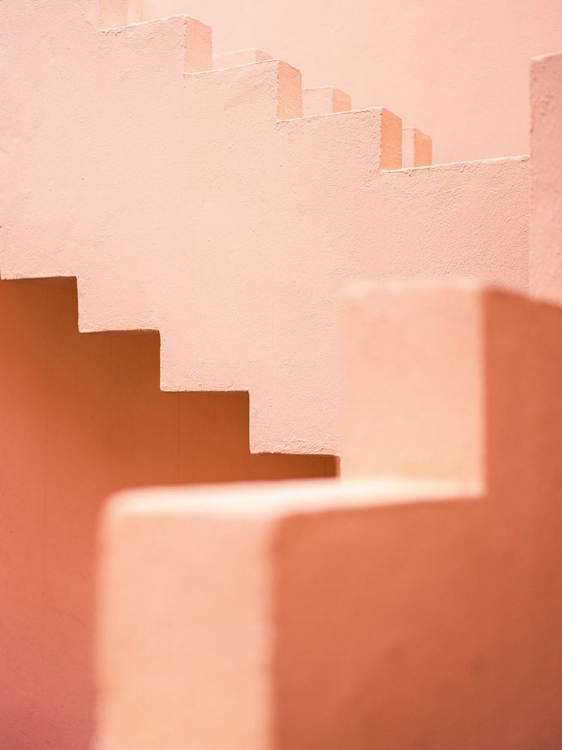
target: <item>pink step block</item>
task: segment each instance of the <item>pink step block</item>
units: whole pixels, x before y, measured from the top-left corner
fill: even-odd
[[[392,284],[355,293],[348,317],[348,410],[347,479],[328,482],[242,486],[232,490],[154,489],[128,493],[111,503],[102,530],[103,561],[100,578],[99,705],[96,750],[201,747],[211,750],[309,748],[364,750],[375,747],[396,750],[415,747],[512,750],[535,747],[557,749],[562,741],[558,686],[562,677],[562,562],[560,548],[562,509],[558,501],[562,404],[557,396],[562,375],[562,309],[476,283]],[[381,434],[389,439],[381,457]]]
[[[393,476],[453,481],[484,481],[482,464],[485,459],[485,373],[482,369],[486,334],[481,321],[495,295],[491,292],[483,291],[477,282],[408,281],[392,280],[374,289],[369,282],[358,283],[349,294],[345,348],[346,381],[344,407],[344,441],[341,467],[344,477]]]
[[[402,164],[403,167],[412,167],[427,166],[432,164],[432,138],[417,128],[405,128],[403,131]]]
[[[307,89],[303,91],[303,113],[306,117],[338,112],[348,111],[352,109],[351,97],[346,93],[338,89],[327,87],[321,87],[323,88]]]

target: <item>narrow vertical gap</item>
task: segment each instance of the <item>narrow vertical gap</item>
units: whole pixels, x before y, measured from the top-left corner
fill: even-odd
[[[107,472],[107,487],[110,488],[113,474],[114,436],[114,423],[113,416],[114,412],[113,405],[114,394],[113,383],[113,362],[114,356],[113,341],[113,337],[109,335],[108,389],[108,445]]]
[[[178,418],[177,441],[177,483],[179,484],[181,481],[181,460],[182,452],[181,448],[182,444],[182,400],[181,393],[177,393],[176,396],[178,404],[177,409]]]

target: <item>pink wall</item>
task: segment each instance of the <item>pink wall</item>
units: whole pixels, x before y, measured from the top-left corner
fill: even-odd
[[[532,212],[531,235],[531,270],[530,287],[532,292],[558,302],[562,301],[562,54],[541,57],[533,62],[531,71],[532,91],[532,133]]]
[[[302,69],[304,87],[335,86],[351,94],[355,107],[384,106],[400,115],[407,126],[417,126],[434,138],[434,162],[440,162],[528,153],[528,64],[531,57],[560,49],[562,45],[562,4],[557,0],[472,0],[434,0],[425,3],[418,0],[361,0],[330,2],[323,0],[260,0],[241,0],[237,2],[210,0],[136,0],[145,19],[184,12],[213,26],[215,49],[218,53],[256,46]]]
[[[300,74],[287,63],[269,61],[211,71],[210,31],[182,17],[99,31],[99,4],[94,0],[67,3],[12,0],[0,20],[6,40],[0,49],[0,67],[10,72],[0,82],[0,100],[10,119],[2,138],[9,190],[0,195],[0,267],[4,278],[71,276],[78,277],[80,330],[159,329],[161,336],[161,386],[167,390],[233,390],[250,392],[250,438],[252,451],[333,454],[339,452],[339,330],[341,290],[349,279],[394,275],[461,273],[528,288],[529,164],[517,158],[398,171],[401,165],[402,120],[384,107],[303,118]],[[102,22],[126,23],[127,2],[103,0]]]
[[[159,388],[159,343],[156,335],[86,335],[77,333],[76,290],[37,284],[0,281],[0,411],[2,426],[0,433],[0,611],[0,747],[7,750],[42,750],[53,747],[69,750],[85,750],[91,726],[92,697],[91,678],[93,531],[100,503],[109,491],[133,485],[333,475],[335,462],[329,457],[251,456],[248,449],[248,397],[241,393],[164,394]]]
[[[132,749],[279,750],[418,750],[558,750],[562,745],[560,686],[562,679],[562,506],[560,499],[562,419],[562,308],[470,281],[364,283],[352,298],[345,335],[347,346],[348,436],[343,481],[274,484],[201,489],[150,489],[127,493],[109,507],[101,537],[99,667],[100,705],[96,750]]]
[[[3,417],[2,515],[2,591],[6,597],[0,647],[4,663],[0,710],[5,717],[0,744],[14,750],[36,750],[43,743],[75,749],[83,747],[90,720],[89,650],[91,623],[92,530],[100,500],[108,491],[137,484],[333,475],[333,459],[249,455],[248,411],[252,410],[253,448],[322,453],[339,449],[339,299],[346,280],[371,275],[464,272],[523,288],[528,286],[529,162],[522,158],[412,170],[380,171],[400,167],[401,121],[386,110],[278,121],[301,114],[299,73],[277,62],[185,76],[211,67],[208,29],[180,19],[99,33],[98,2],[10,0],[0,18],[0,105],[6,116],[0,133],[2,180],[10,188],[0,192],[0,262],[3,278],[78,276],[79,309],[72,289],[0,283],[0,344],[4,353],[0,399]],[[157,336],[79,336],[76,320],[84,331],[159,329],[162,337],[162,367],[159,371]],[[103,0],[109,23],[122,23],[126,0]],[[159,386],[172,390],[231,390],[227,393],[162,393]]]

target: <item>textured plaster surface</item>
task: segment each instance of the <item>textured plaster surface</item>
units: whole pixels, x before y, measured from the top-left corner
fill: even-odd
[[[527,289],[559,299],[559,129],[560,57],[538,61],[533,68],[533,163],[524,157],[401,169],[402,121],[387,110],[377,109],[302,117],[310,105],[331,113],[347,108],[348,101],[330,87],[301,93],[300,72],[254,48],[212,58],[210,28],[185,17],[121,28],[142,18],[140,3],[108,2],[98,3],[12,0],[2,6],[0,58],[0,172],[5,189],[0,192],[0,272],[3,278],[78,277],[78,307],[72,290],[4,281],[0,285],[2,366],[3,464],[1,475],[3,621],[0,629],[2,665],[0,745],[11,750],[84,749],[91,726],[92,535],[97,509],[104,494],[128,485],[330,475],[335,465],[329,457],[251,456],[249,451],[320,453],[340,452],[342,293],[347,281],[392,275],[465,273]],[[439,477],[483,480],[493,465],[484,461],[483,421],[456,423],[457,407],[466,397],[478,405],[483,390],[454,390],[471,369],[462,357],[475,355],[474,328],[459,350],[445,312],[441,335],[460,356],[448,369],[450,389],[432,390],[441,370],[404,390],[401,415],[359,404],[358,411],[387,425],[376,453],[384,465],[373,467],[373,434],[355,436],[355,472],[437,470],[432,460],[439,455]],[[525,352],[501,372],[518,393],[555,394],[549,360]],[[529,425],[530,447],[552,472],[555,458],[546,441],[557,428],[547,422],[548,408],[534,404]],[[547,480],[522,469],[509,487],[534,497]],[[436,332],[418,320],[420,334],[409,338],[412,358]],[[146,336],[82,336],[75,321],[83,332],[145,330]],[[429,423],[403,434],[417,403]],[[534,332],[546,352],[558,329],[548,325]],[[533,186],[533,254],[529,263],[528,246],[531,169]],[[497,470],[529,458],[520,445]],[[396,375],[409,371],[405,361],[386,361]],[[518,633],[506,652],[510,667],[520,642]],[[555,580],[555,557],[539,592]],[[496,440],[511,449],[511,425]],[[495,379],[494,399],[504,408],[502,389]],[[531,664],[531,686],[537,687],[536,663]],[[423,443],[421,459],[408,452]],[[518,414],[516,397],[505,408]],[[538,533],[550,534],[532,517]]]
[[[161,336],[161,385],[164,390],[236,390],[250,393],[250,441],[253,452],[336,453],[340,450],[340,342],[341,293],[348,280],[394,275],[463,273],[526,288],[528,281],[528,164],[524,157],[390,172],[401,166],[401,119],[382,108],[302,118],[301,74],[285,63],[269,60],[212,71],[192,72],[212,66],[209,28],[183,17],[99,31],[99,5],[93,0],[67,3],[9,0],[3,14],[0,99],[8,117],[2,133],[3,175],[10,188],[0,196],[1,233],[0,272],[4,278],[78,276],[80,330],[158,329]],[[103,2],[102,25],[127,22],[128,4]]]
[[[0,615],[0,747],[4,750],[87,750],[91,734],[94,696],[92,682],[94,528],[103,499],[110,491],[135,486],[327,476],[334,475],[334,459],[319,456],[251,455],[248,446],[248,399],[245,393],[163,393],[159,388],[159,343],[156,334],[86,335],[77,332],[76,290],[23,282],[1,281],[0,286],[0,347],[3,353],[0,371]]]
[[[534,61],[531,70],[532,138],[532,216],[531,239],[531,292],[558,302],[562,301],[562,54],[543,57]]]
[[[532,747],[556,750],[562,742],[558,687],[562,678],[561,509],[559,489],[562,404],[558,396],[562,371],[562,309],[476,283],[396,283],[356,289],[348,315],[346,438],[342,481],[184,490],[154,489],[123,495],[110,506],[102,531],[99,707],[96,750],[202,747],[212,750],[284,750],[322,748],[329,750],[491,748],[522,750]]]
[[[385,106],[401,115],[407,127],[417,127],[433,136],[436,162],[446,162],[529,153],[528,59],[562,47],[562,4],[557,0],[471,0],[433,0],[424,3],[417,0],[361,0],[330,2],[323,0],[272,0],[231,2],[214,0],[137,0],[142,17],[146,19],[185,12],[213,26],[216,53],[258,46],[302,69],[305,87],[335,86],[349,93],[356,107]]]
[[[432,151],[432,138],[417,128],[404,128],[403,132],[402,163],[402,167],[410,167],[427,166],[433,164]]]

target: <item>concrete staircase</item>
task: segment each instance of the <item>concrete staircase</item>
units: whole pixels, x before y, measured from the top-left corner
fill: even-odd
[[[243,485],[232,488],[145,490],[123,494],[111,504],[102,529],[103,555],[100,577],[99,707],[95,750],[203,747],[211,750],[304,748],[409,750],[415,748],[558,748],[562,740],[561,683],[562,564],[559,443],[562,436],[562,308],[472,282],[364,284],[350,295],[347,329],[346,428],[342,481]]]
[[[78,277],[80,331],[158,330],[161,338],[161,388],[172,391],[236,390],[250,393],[250,447],[253,452],[339,453],[339,330],[341,290],[348,280],[398,275],[466,273],[526,290],[528,286],[529,166],[526,157],[401,170],[402,130],[400,119],[383,108],[305,117],[299,71],[253,50],[217,60],[222,69],[213,70],[210,29],[191,18],[178,18],[119,26],[136,17],[126,2],[103,2],[100,9],[94,0],[65,4],[10,3],[2,63],[10,73],[2,88],[2,102],[12,122],[5,136],[6,180],[10,185],[0,204],[3,228],[0,268],[3,278]],[[306,111],[340,109],[342,96],[307,92]],[[424,161],[422,140],[407,133],[408,162]]]
[[[134,0],[5,0],[0,17],[0,175],[0,308],[2,449],[0,565],[2,670],[0,746],[16,750],[86,750],[93,730],[92,629],[100,601],[98,750],[350,748],[554,748],[562,746],[556,687],[559,679],[558,445],[562,218],[562,54],[536,60],[532,68],[532,156],[431,166],[431,139],[382,107],[352,112],[349,96],[333,87],[302,91],[300,71],[256,49],[213,56],[210,27],[186,17],[146,22]],[[102,498],[124,487],[322,477],[318,483],[245,485],[235,490],[145,490],[113,504],[102,533],[103,570],[94,600],[95,526]],[[442,278],[436,283],[387,281],[395,276]],[[473,283],[442,280],[459,274],[477,277]],[[341,455],[343,481],[333,479]]]

